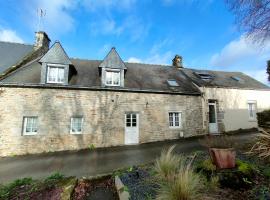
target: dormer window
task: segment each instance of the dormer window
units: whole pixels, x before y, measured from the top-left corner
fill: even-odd
[[[65,76],[65,68],[64,66],[54,65],[48,65],[47,70],[47,83],[52,83],[63,84],[65,79],[64,74]]]
[[[109,86],[120,86],[120,71],[114,71],[108,70],[105,75],[106,77],[106,85]]]

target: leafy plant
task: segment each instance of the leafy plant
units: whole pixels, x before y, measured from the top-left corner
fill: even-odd
[[[237,167],[238,165],[238,170],[244,174],[247,175],[252,175],[255,171],[256,170],[254,166],[252,164],[239,160],[237,160],[236,163]]]
[[[44,180],[45,185],[48,187],[54,187],[56,183],[57,182],[64,179],[64,175],[60,174],[62,173],[56,172],[55,173],[51,175]]]
[[[88,146],[89,150],[94,150],[96,148],[94,144],[91,144]]]
[[[176,145],[172,146],[167,150],[163,150],[161,153],[161,156],[157,159],[156,160],[154,168],[157,173],[162,179],[166,179],[168,178],[177,171],[179,165],[181,160],[181,157],[178,156],[173,154],[173,151],[175,147],[175,146]]]
[[[203,139],[199,140],[200,144],[208,148],[222,148],[220,149],[233,148],[235,144],[235,143],[231,137],[226,135],[215,136],[211,135],[206,135]]]
[[[21,179],[18,179],[9,184],[5,186],[1,186],[0,189],[0,199],[8,199],[9,196],[12,191],[17,187],[28,185],[34,184],[33,183],[33,182],[32,178],[25,178]]]

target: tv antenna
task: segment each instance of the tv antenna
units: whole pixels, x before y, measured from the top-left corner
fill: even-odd
[[[37,9],[38,21],[38,28],[37,26],[38,30],[36,31],[42,31],[40,30],[44,28],[43,25],[43,20],[46,15],[46,10],[41,9],[43,8],[39,8]]]

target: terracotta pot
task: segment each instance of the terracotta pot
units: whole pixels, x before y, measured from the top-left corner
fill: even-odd
[[[217,168],[222,169],[234,168],[235,166],[235,161],[236,153],[234,149],[232,148],[224,149],[214,148],[210,148],[209,151],[211,158],[213,162],[217,167]]]

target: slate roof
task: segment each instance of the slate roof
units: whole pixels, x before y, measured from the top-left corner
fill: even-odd
[[[56,41],[48,51],[39,61],[39,62],[52,63],[57,64],[70,65],[72,64],[68,56],[61,45],[60,42]]]
[[[16,43],[6,42],[0,41],[0,74],[2,73],[10,67],[13,66],[19,62],[27,55],[32,51],[33,51],[34,46],[32,45]]]
[[[129,63],[125,63],[126,68],[127,66],[127,71],[125,75],[125,87],[115,88],[115,87],[111,89],[142,91],[157,92],[173,93],[190,94],[194,94],[198,95],[200,92],[197,87],[193,85],[189,78],[181,71],[171,66],[151,65],[147,64]],[[74,67],[76,68],[77,74],[72,76],[67,87],[88,87],[101,88],[101,78],[99,75],[99,71],[98,69],[102,61],[96,60],[92,60],[70,59]],[[1,81],[4,83],[35,84],[40,84],[41,65],[36,61],[23,67],[12,73]],[[174,79],[179,83],[179,87],[173,87],[169,86],[167,80]]]
[[[188,75],[195,84],[201,87],[201,86],[214,87],[234,88],[251,89],[270,89],[269,87],[260,82],[245,74],[241,72],[228,72],[222,71],[202,70],[186,68],[183,68],[184,73]],[[198,73],[203,73],[210,74],[213,78],[212,80],[206,81],[202,80],[197,74]],[[233,78],[233,77],[237,77],[241,79],[238,81]]]
[[[107,68],[122,69],[126,69],[126,66],[117,52],[114,47],[113,47],[104,59],[100,64],[99,67],[103,68]]]

